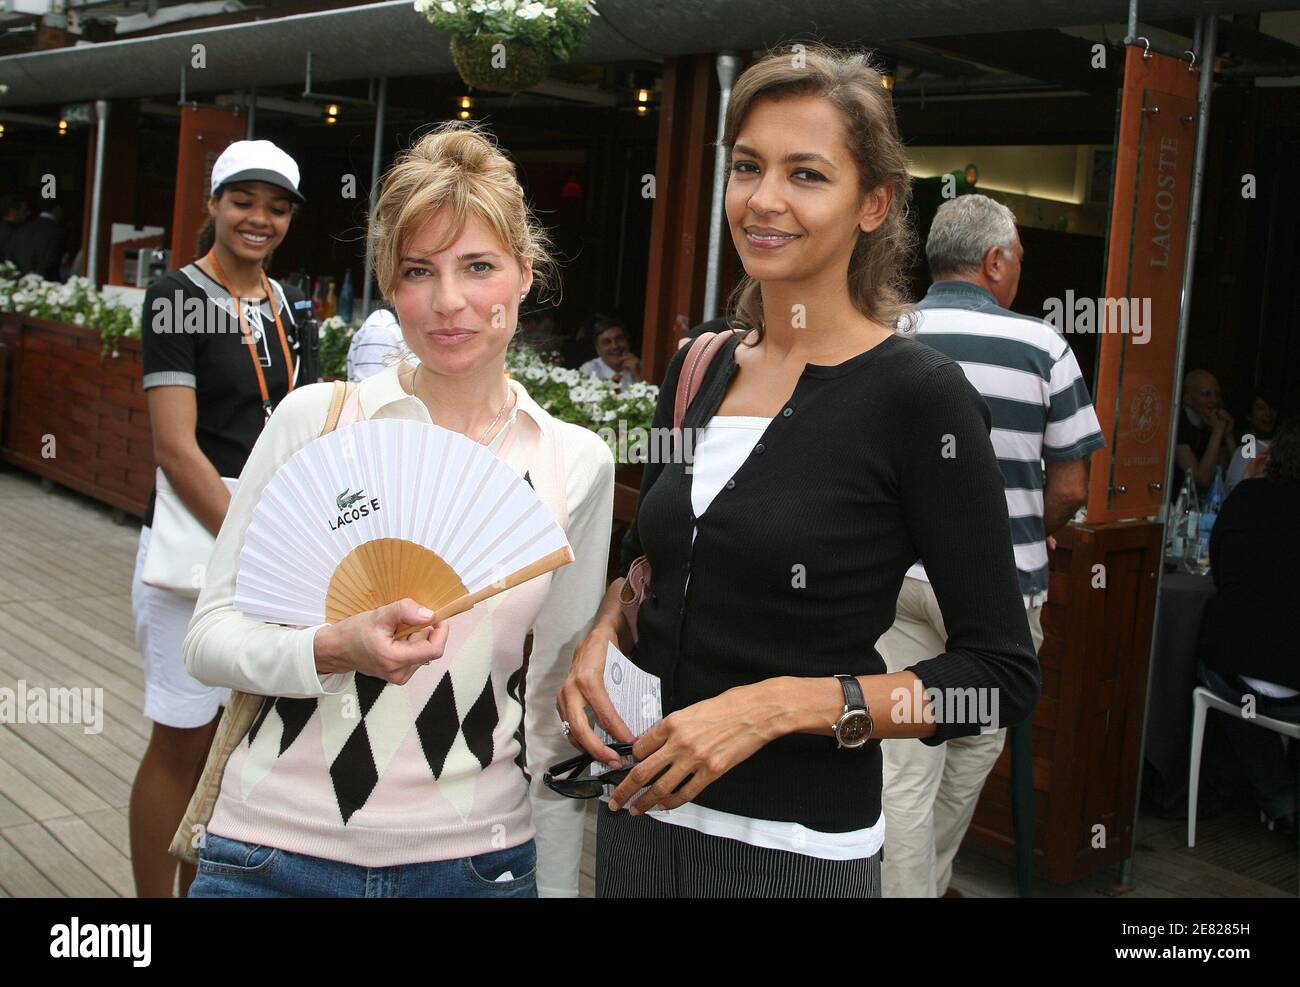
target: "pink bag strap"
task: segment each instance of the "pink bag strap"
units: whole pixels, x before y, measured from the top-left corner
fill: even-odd
[[[349,382],[345,385],[347,389],[337,428],[346,427],[362,419],[360,400],[360,387],[355,383]]]
[[[674,405],[674,428],[682,429],[686,411],[700,390],[708,368],[715,357],[722,347],[734,334],[733,332],[706,332],[701,334],[690,344],[678,382]]]

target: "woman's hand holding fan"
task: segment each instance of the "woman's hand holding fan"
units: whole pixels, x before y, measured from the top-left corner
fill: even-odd
[[[418,421],[385,419],[359,422],[311,442],[288,459],[265,486],[245,532],[236,584],[235,607],[248,617],[290,626],[332,625],[331,633],[317,632],[326,654],[319,659],[351,668],[354,661],[369,661],[395,675],[410,655],[393,644],[407,638],[420,650],[445,639],[445,629],[426,628],[430,621],[444,622],[480,601],[574,560],[563,529],[529,484],[483,446],[457,433]],[[338,652],[344,638],[366,649],[364,658]]]
[[[404,685],[420,667],[442,656],[448,636],[447,621],[429,624],[435,614],[408,597],[382,607],[355,615],[319,630],[314,641],[317,673],[322,675],[355,671],[398,685]],[[422,624],[403,639],[397,638],[398,628]]]

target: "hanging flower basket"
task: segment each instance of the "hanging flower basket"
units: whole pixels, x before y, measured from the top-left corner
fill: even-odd
[[[502,92],[517,92],[532,87],[544,79],[551,65],[569,60],[587,39],[591,17],[597,15],[593,0],[482,0],[414,0],[414,7],[436,27],[450,36],[452,58],[464,82],[474,88]]]
[[[543,80],[553,62],[549,52],[527,43],[518,41],[499,34],[481,34],[471,37],[453,37],[450,44],[452,58],[463,81],[472,88],[498,92],[519,92],[530,88]]]

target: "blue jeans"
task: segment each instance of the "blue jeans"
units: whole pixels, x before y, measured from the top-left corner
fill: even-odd
[[[1296,813],[1299,804],[1297,774],[1288,766],[1281,735],[1224,715],[1220,721],[1250,786],[1255,803],[1271,820]],[[1288,722],[1300,722],[1300,699],[1278,700],[1260,695],[1256,697],[1256,713]],[[1230,703],[1239,704],[1244,694],[1242,690],[1202,663],[1199,667],[1201,679],[1210,690]]]
[[[198,874],[189,891],[189,898],[301,897],[378,898],[476,897],[481,898],[536,898],[536,849],[534,840],[509,848],[464,858],[385,867],[370,868],[238,841],[209,833],[199,855]]]

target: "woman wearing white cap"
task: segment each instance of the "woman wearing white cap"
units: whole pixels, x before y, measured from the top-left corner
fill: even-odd
[[[317,380],[317,342],[309,304],[295,288],[283,288],[265,275],[265,262],[284,237],[303,197],[298,188],[299,168],[292,158],[270,141],[241,141],[231,144],[213,164],[208,223],[199,236],[199,259],[158,279],[146,293],[143,315],[143,385],[148,397],[155,459],[183,508],[215,536],[227,512],[231,493],[222,478],[238,477],[272,409],[291,389]],[[177,863],[166,850],[197,782],[227,690],[205,686],[186,672],[181,647],[195,604],[194,596],[144,580],[158,491],[150,499],[142,526],[132,590],[138,642],[145,665],[145,715],[155,724],[133,787],[130,809],[131,850],[137,892],[142,898],[173,895]],[[194,875],[194,868],[181,864],[180,893],[184,895]]]

